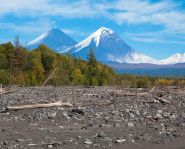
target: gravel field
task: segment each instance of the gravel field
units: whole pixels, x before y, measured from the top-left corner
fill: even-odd
[[[151,91],[151,89],[115,87],[89,87],[87,88],[82,86],[74,87],[54,87],[49,86],[45,87],[14,87],[16,91],[9,94],[0,94],[0,149],[48,149],[83,149],[87,148],[112,149],[180,149],[185,149],[185,89],[174,87],[157,87]],[[30,104],[56,102],[59,101],[68,102],[74,105],[71,107],[64,107],[42,108],[11,111],[7,111],[5,107],[10,106]]]

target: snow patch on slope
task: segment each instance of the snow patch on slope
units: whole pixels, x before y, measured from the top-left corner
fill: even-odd
[[[114,55],[109,55],[108,57],[109,61],[117,62],[122,63],[130,63],[134,64],[145,63],[156,63],[156,60],[139,52],[138,51],[135,51],[131,52],[125,55],[118,57],[112,56]]]
[[[174,64],[181,63],[185,63],[185,53],[179,54],[181,53],[177,53],[173,55],[168,58],[161,60],[158,61],[158,64],[165,65]]]
[[[84,40],[75,45],[76,50],[74,51],[77,52],[86,47],[90,46],[92,42],[94,42],[97,48],[99,46],[100,42],[101,39],[106,37],[110,37],[112,33],[113,34],[114,33],[113,30],[112,30],[108,28],[102,27],[100,28],[95,32],[88,37]]]

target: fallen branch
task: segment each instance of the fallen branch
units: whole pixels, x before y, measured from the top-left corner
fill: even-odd
[[[155,89],[155,85],[152,89],[147,92],[142,93],[138,93],[135,95],[140,95],[141,96],[146,95],[147,96],[151,94],[149,93],[152,93]]]
[[[155,100],[156,100],[162,103],[163,104],[171,104],[171,102],[165,99],[157,97],[154,96]]]
[[[150,93],[154,91],[155,90],[155,86],[148,92]]]
[[[3,94],[9,94],[14,92],[16,90],[5,90],[3,89],[1,93],[0,91],[0,95]]]
[[[54,70],[44,82],[42,85],[43,87],[47,82],[52,76],[56,71],[58,68],[55,68]]]
[[[54,103],[38,104],[33,104],[23,105],[13,106],[9,106],[4,109],[7,111],[12,111],[21,110],[28,109],[43,108],[57,107],[61,106],[68,107],[72,107],[73,105],[67,102],[63,102],[59,101]]]
[[[147,96],[151,94],[149,93],[152,93],[155,89],[155,85],[152,89],[147,92],[139,93],[126,93],[122,94],[122,90],[116,91],[109,93],[113,96]]]

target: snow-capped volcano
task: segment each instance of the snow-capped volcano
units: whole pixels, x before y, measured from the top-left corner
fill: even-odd
[[[157,60],[142,53],[134,49],[122,40],[119,35],[115,33],[112,29],[101,27],[84,40],[78,43],[71,38],[59,29],[55,28],[39,36],[39,37],[32,41],[28,43],[28,49],[32,49],[37,48],[40,44],[44,44],[48,46],[50,48],[58,52],[63,53],[69,52],[71,54],[75,56],[80,57],[86,60],[89,48],[92,48],[95,54],[98,61],[103,62],[114,62],[121,63],[140,64],[144,63],[158,65],[171,65],[179,63],[185,63],[185,53],[183,54],[178,54],[180,53],[175,54],[168,58],[160,60]]]
[[[75,45],[74,47],[70,49],[70,53],[74,54],[72,55],[78,56],[86,60],[88,51],[89,48],[93,48],[93,50],[96,56],[97,60],[104,62],[112,61],[122,63],[145,63],[154,62],[155,60],[139,52],[128,45],[112,30],[108,28],[103,27],[99,28],[99,29],[84,40]]]
[[[47,32],[39,36],[39,37],[28,43],[28,45],[27,45],[29,49],[33,49],[38,47],[40,44],[44,44],[48,46],[50,48],[56,51],[58,51],[62,53],[62,52],[66,52],[66,49],[70,47],[71,47],[77,43],[76,41],[75,41],[63,32],[60,30],[56,28],[54,28]]]
[[[163,65],[175,64],[180,63],[185,63],[185,53],[179,54],[181,53],[177,53],[173,55],[168,58],[161,60],[158,61],[158,64]]]

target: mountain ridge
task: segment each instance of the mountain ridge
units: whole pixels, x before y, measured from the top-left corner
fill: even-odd
[[[95,54],[98,61],[106,63],[107,62],[116,62],[120,63],[139,64],[144,64],[149,63],[147,64],[162,65],[169,65],[181,63],[185,63],[185,53],[179,54],[181,53],[176,53],[164,59],[156,60],[156,59],[146,55],[141,52],[140,51],[133,48],[129,45],[115,32],[112,29],[104,27],[100,27],[100,28],[83,40],[77,43],[76,41],[57,28],[52,29],[49,31],[41,35],[34,40],[28,43],[28,47],[29,49],[33,49],[39,46],[39,44],[45,44],[50,48],[60,53],[69,53],[73,55],[74,56],[80,57],[86,60],[89,48],[93,48],[93,50]]]

